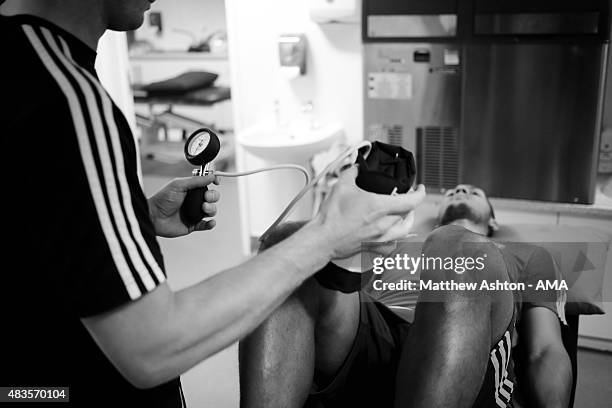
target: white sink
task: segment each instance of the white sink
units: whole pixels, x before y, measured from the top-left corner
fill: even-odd
[[[332,123],[312,128],[306,125],[302,126],[292,126],[280,129],[271,121],[259,124],[246,129],[237,135],[237,142],[248,152],[263,159],[278,162],[286,162],[301,163],[307,161],[315,154],[329,148],[343,133],[343,126],[339,123]]]

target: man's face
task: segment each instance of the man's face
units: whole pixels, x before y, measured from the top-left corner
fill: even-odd
[[[438,218],[441,225],[445,225],[459,219],[466,219],[478,224],[488,225],[492,214],[485,192],[481,189],[475,186],[460,184],[454,188],[447,190],[439,206]]]
[[[123,31],[134,30],[141,26],[144,20],[144,13],[149,10],[151,5],[155,0],[105,0],[105,13],[106,13],[108,29],[116,31]]]

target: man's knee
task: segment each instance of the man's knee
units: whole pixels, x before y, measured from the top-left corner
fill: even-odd
[[[273,318],[289,309],[302,308],[306,309],[309,313],[314,315],[318,310],[321,291],[321,286],[315,281],[314,277],[310,277],[288,297],[284,303],[269,317]],[[279,243],[289,237],[303,226],[306,222],[285,222],[273,229],[261,243],[259,251],[260,253]]]
[[[441,303],[436,307],[443,309],[444,313],[463,313],[467,307],[473,312],[469,314],[475,316],[479,312],[488,313],[492,310],[492,304],[501,302],[512,304],[512,294],[503,292],[487,290],[497,281],[508,281],[508,276],[505,260],[497,244],[483,235],[477,234],[459,226],[450,225],[438,228],[429,235],[423,247],[423,266],[421,270],[421,281],[431,281],[435,287],[431,290],[423,290],[418,302],[432,302]],[[493,309],[499,309],[495,305]]]
[[[313,340],[316,325],[319,306],[319,299],[314,280],[309,279],[297,289],[278,307],[252,332],[240,342],[240,361],[247,357],[246,350],[257,354],[283,343],[292,341],[292,336],[298,333],[306,339],[308,332]]]
[[[505,279],[507,276],[505,262],[498,246],[488,238],[459,226],[448,225],[437,228],[429,235],[423,246],[424,264],[422,271],[426,274],[430,271],[430,279],[446,280],[451,279],[461,282],[480,283],[484,280]]]
[[[456,286],[450,287],[446,290],[436,291],[426,291],[420,299],[421,301],[440,302],[434,309],[441,309],[444,314],[462,316],[472,319],[477,318],[493,318],[501,322],[492,324],[492,332],[496,333],[505,328],[512,314],[513,294],[507,290],[498,290],[496,284],[510,281],[504,257],[498,245],[485,236],[474,233],[462,227],[450,225],[438,228],[431,233],[424,245],[423,255],[427,258],[442,258],[442,267],[431,270],[422,270],[421,279],[447,283],[451,281],[460,285],[464,285],[462,290]]]
[[[447,225],[436,228],[428,236],[423,247],[425,253],[441,253],[449,255],[456,253],[461,253],[480,247],[485,250],[492,244],[491,240],[485,236],[473,232],[463,227],[454,225]]]
[[[338,311],[353,306],[347,306],[347,304],[354,305],[352,301],[359,296],[355,293],[347,295],[340,292],[323,287],[313,276],[307,279],[286,301],[281,308],[298,303],[306,305],[312,308],[316,308],[316,312],[323,318],[330,314],[335,315]],[[270,232],[260,246],[259,252],[264,251],[282,241],[290,236],[302,227],[307,222],[303,221],[297,221],[282,223]]]

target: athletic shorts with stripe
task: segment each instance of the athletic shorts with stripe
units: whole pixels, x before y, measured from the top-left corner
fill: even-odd
[[[397,366],[403,344],[410,330],[411,324],[397,315],[383,304],[372,299],[366,299],[367,295],[360,291],[360,321],[353,345],[341,368],[333,379],[326,384],[314,384],[305,407],[310,408],[352,407],[371,407],[382,408],[393,407]],[[511,398],[514,385],[513,368],[511,356],[511,347],[515,321],[514,316],[506,331],[490,352],[490,356],[485,376],[478,396],[473,406],[475,408],[487,408],[512,407]]]

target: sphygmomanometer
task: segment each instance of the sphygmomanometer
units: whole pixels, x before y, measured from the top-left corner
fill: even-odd
[[[294,169],[302,172],[305,177],[305,185],[298,193],[274,222],[259,239],[262,240],[286,218],[299,200],[322,178],[331,173],[336,172],[348,164],[358,163],[358,175],[356,181],[356,185],[363,190],[380,194],[402,194],[408,192],[413,185],[416,174],[416,167],[413,154],[401,147],[383,143],[377,141],[373,142],[365,141],[347,149],[314,178],[310,179],[308,171],[301,166],[290,164],[272,166],[250,171],[233,173],[217,171],[213,168],[212,164],[220,149],[220,142],[216,134],[210,129],[204,128],[196,131],[190,135],[185,144],[185,157],[190,163],[200,167],[193,170],[192,175],[201,176],[211,174],[221,177],[237,177],[267,171],[286,169]],[[194,225],[206,216],[202,208],[207,187],[191,189],[187,194],[181,208],[181,220],[188,226]]]
[[[184,150],[185,156],[188,162],[199,167],[191,172],[193,176],[204,176],[210,174],[221,177],[238,177],[268,171],[284,169],[294,169],[303,173],[307,184],[311,180],[307,170],[301,166],[290,164],[277,165],[250,171],[229,173],[214,170],[213,162],[220,150],[220,142],[217,135],[211,130],[206,128],[202,128],[192,133],[186,141]],[[204,201],[204,195],[209,188],[205,187],[189,190],[185,198],[180,211],[181,219],[184,224],[188,226],[194,225],[204,218],[205,214],[202,208]]]
[[[372,142],[364,141],[353,147],[347,149],[314,178],[310,179],[308,171],[301,166],[290,164],[273,166],[245,172],[228,173],[214,170],[212,164],[220,149],[220,143],[217,136],[212,130],[204,128],[196,131],[187,139],[185,146],[185,156],[190,163],[200,167],[193,170],[192,175],[201,176],[211,174],[221,177],[237,177],[267,171],[283,169],[296,169],[305,175],[305,185],[261,237],[260,241],[264,242],[269,235],[283,233],[277,228],[289,214],[297,202],[320,180],[327,175],[336,173],[346,165],[358,163],[357,186],[366,191],[386,195],[407,193],[412,187],[416,176],[416,165],[412,153],[400,147],[376,141]],[[358,291],[371,275],[371,271],[357,273],[343,267],[336,261],[331,261],[314,276],[323,287],[347,293]],[[180,210],[182,222],[189,226],[194,225],[206,216],[202,208],[207,187],[189,190]],[[292,232],[299,227],[287,225]],[[272,238],[275,242],[277,237]]]

